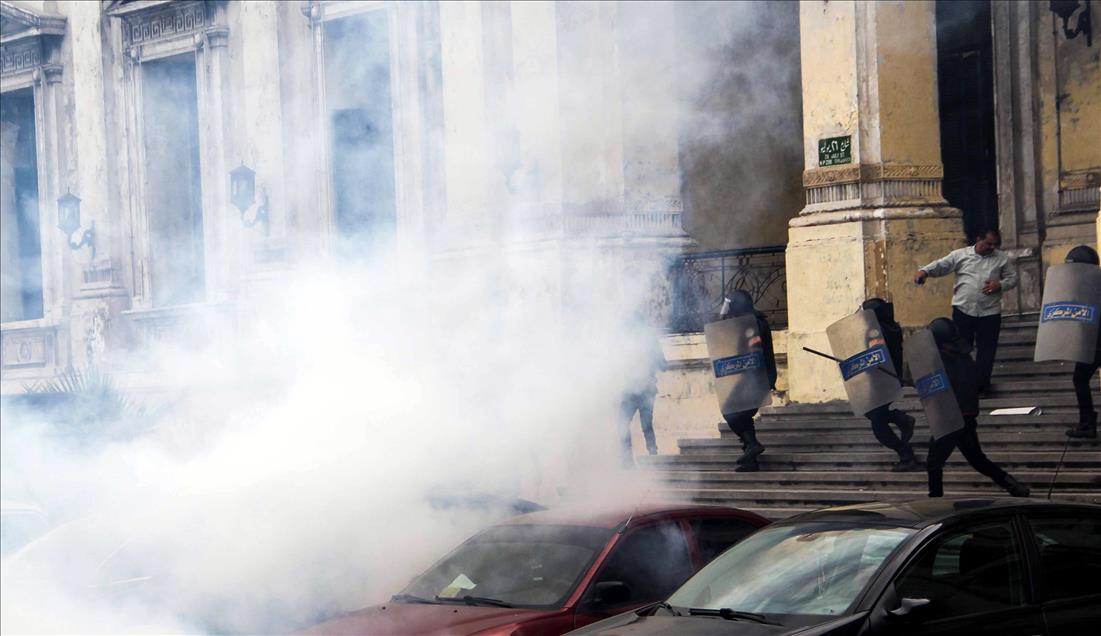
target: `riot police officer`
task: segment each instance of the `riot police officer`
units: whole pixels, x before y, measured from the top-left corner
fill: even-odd
[[[898,454],[900,461],[891,469],[896,472],[920,471],[921,467],[909,442],[913,435],[915,419],[901,410],[891,408],[891,404],[885,404],[865,413],[871,424],[873,434],[880,443]],[[903,343],[901,326],[895,321],[893,313],[893,304],[880,298],[871,298],[864,302],[861,309],[874,311],[881,329],[883,343],[887,348],[897,377],[902,378]],[[892,430],[888,423],[893,423],[899,428],[899,436]]]
[[[1095,335],[1095,340],[1092,363],[1076,361],[1073,377],[1073,382],[1079,414],[1079,422],[1077,426],[1067,431],[1067,435],[1074,438],[1088,438],[1093,439],[1097,437],[1097,413],[1094,408],[1089,382],[1101,366],[1101,335]],[[1069,252],[1064,262],[1071,263],[1089,264],[1097,267],[1099,263],[1098,252],[1085,245],[1076,247]],[[1096,283],[1092,285],[1097,296]],[[1098,309],[1095,305],[1094,310]]]
[[[1019,482],[990,460],[981,449],[977,434],[977,418],[979,410],[979,396],[978,375],[975,363],[970,356],[969,347],[964,343],[954,322],[947,318],[937,318],[928,325],[938,347],[945,372],[962,414],[964,423],[963,428],[938,439],[931,440],[928,452],[927,466],[929,497],[943,497],[943,466],[954,449],[958,447],[970,465],[978,472],[988,477],[1014,497],[1027,497],[1030,493],[1029,487]]]
[[[750,363],[738,366],[747,369],[736,376],[743,381],[725,387],[717,386],[717,392],[729,394],[719,396],[724,420],[742,443],[743,454],[735,460],[738,465],[735,472],[755,472],[759,470],[758,458],[766,449],[758,440],[753,419],[759,408],[730,409],[726,404],[761,404],[775,388],[777,373],[770,326],[766,316],[754,308],[751,296],[745,290],[735,290],[726,298],[719,316],[720,322],[728,322],[739,318],[744,322],[755,326],[745,330],[739,329],[735,331],[735,337],[742,340],[741,349],[751,353],[731,358],[720,358],[715,352],[716,324],[709,325],[704,329],[708,334],[708,344],[717,378],[724,377],[723,366],[724,360],[739,358],[750,360],[759,360],[761,364]],[[758,378],[756,382],[751,379],[755,373]],[[730,393],[740,393],[734,397]]]

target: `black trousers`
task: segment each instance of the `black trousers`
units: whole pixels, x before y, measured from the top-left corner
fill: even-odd
[[[890,426],[891,422],[897,422],[902,412],[896,409],[891,409],[889,404],[875,408],[864,415],[870,420],[873,433],[877,440],[884,446],[898,453],[901,460],[906,461],[913,457],[913,451],[911,445],[903,442]]]
[[[953,320],[957,325],[960,335],[970,346],[974,347],[976,364],[978,372],[977,384],[980,391],[987,389],[990,385],[993,367],[997,351],[1001,320],[1000,314],[990,316],[976,317],[966,314],[957,307],[953,307]]]
[[[750,410],[727,414],[722,414],[732,432],[740,436],[745,433],[750,431],[755,432],[754,417],[757,413],[758,409]]]
[[[1085,421],[1095,413],[1090,386],[1090,381],[1101,365],[1101,351],[1098,351],[1092,364],[1076,363],[1073,378],[1073,383],[1080,417],[1080,421]]]
[[[930,496],[943,496],[942,478],[943,468],[954,449],[958,447],[968,462],[976,471],[992,480],[998,485],[1004,488],[1007,483],[1008,473],[995,464],[985,455],[978,440],[976,416],[972,415],[964,417],[965,423],[964,428],[937,440],[931,440],[928,452],[927,463]]]

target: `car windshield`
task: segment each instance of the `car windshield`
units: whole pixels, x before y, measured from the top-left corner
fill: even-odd
[[[838,615],[846,612],[876,571],[895,548],[915,531],[903,528],[839,526],[835,524],[809,523],[777,526],[759,531],[728,550],[690,579],[667,600],[672,607],[717,610],[725,608],[737,611],[781,615]]]
[[[466,597],[493,599],[520,607],[548,607],[561,605],[612,534],[612,530],[587,527],[551,525],[504,525],[490,528],[470,539],[413,581],[399,597],[403,596],[438,602]]]

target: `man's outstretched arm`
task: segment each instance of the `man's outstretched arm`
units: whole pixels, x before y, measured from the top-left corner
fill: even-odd
[[[921,268],[915,273],[914,280],[919,285],[924,283],[926,277],[938,277],[943,276],[955,271],[958,261],[957,253],[954,251],[941,258],[936,260]]]

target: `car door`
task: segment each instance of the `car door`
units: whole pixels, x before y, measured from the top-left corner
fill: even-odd
[[[884,632],[894,635],[933,635],[974,636],[984,634],[1002,636],[1036,636],[1045,634],[1041,610],[1029,597],[1023,540],[1012,519],[1006,518],[948,529],[928,543],[894,581],[895,592],[902,606],[915,605],[905,616],[891,616]]]
[[[579,627],[667,597],[695,572],[682,524],[674,519],[630,529],[617,543],[600,568],[582,599],[576,614],[575,625]],[[626,597],[619,590],[613,599],[601,598],[601,589],[619,582],[626,587]]]
[[[1101,516],[1077,512],[1070,514],[1029,515],[1026,525],[1034,541],[1033,545],[1042,610],[1049,636],[1070,636],[1084,633],[1084,628],[1101,631]]]

